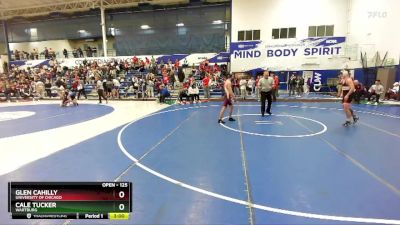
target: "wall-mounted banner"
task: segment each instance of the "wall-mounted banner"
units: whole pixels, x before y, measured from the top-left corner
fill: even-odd
[[[314,70],[312,74],[311,80],[310,84],[311,84],[310,90],[316,92],[329,92],[336,91],[336,85],[334,86],[329,86],[329,79],[337,79],[340,72],[340,70]]]
[[[311,56],[325,56],[340,55],[342,51],[343,46],[341,44],[345,42],[346,37],[320,37],[316,38],[309,38],[301,40],[299,43],[288,44],[278,45],[266,45],[267,51],[267,57],[287,57],[306,56],[304,57]]]
[[[287,39],[287,43],[271,44],[274,42],[280,42],[284,40],[272,40],[270,44],[262,41],[231,42],[231,68],[232,72],[244,72],[259,68],[278,70],[285,70],[302,69],[302,65],[307,62],[307,59],[313,58],[319,60],[320,57],[331,57],[342,56],[344,53],[344,45],[347,37],[314,37],[297,41],[292,39]]]
[[[169,59],[173,63],[175,63],[175,59],[179,61],[181,66],[184,65],[198,65],[203,62],[207,60],[211,63],[224,64],[230,62],[229,53],[223,52],[221,53],[205,53],[183,54],[161,55],[146,55],[136,56],[140,60],[145,60],[146,56],[150,61],[153,56],[157,61],[159,63],[163,62],[167,64]],[[74,67],[82,64],[85,60],[89,63],[96,62],[99,64],[103,64],[114,61],[123,61],[127,60],[132,62],[134,56],[117,56],[115,57],[110,57],[106,58],[102,57],[78,58],[66,58],[68,59],[61,58],[56,60],[63,66],[70,67]],[[21,69],[25,69],[29,67],[36,68],[44,65],[49,66],[49,60],[20,60],[18,61],[11,61],[10,65],[18,66]]]
[[[230,54],[231,64],[231,72],[244,72],[252,70],[256,68],[265,68],[267,65],[266,49],[264,44],[260,41],[248,41],[244,42],[232,42],[230,46],[231,56]]]

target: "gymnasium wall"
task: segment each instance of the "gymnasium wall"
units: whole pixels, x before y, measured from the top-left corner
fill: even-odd
[[[116,47],[117,55],[121,56],[134,55],[159,54],[169,54],[174,53],[189,54],[194,53],[217,52],[225,51],[225,32],[227,28],[225,24],[213,24],[213,21],[220,20],[225,22],[227,6],[211,6],[206,7],[175,9],[160,11],[116,14],[110,16],[109,24],[115,28]],[[141,29],[141,25],[148,25],[150,29]],[[179,22],[184,24],[184,26],[178,27]]]
[[[368,0],[303,0],[299,1],[287,0],[254,0],[250,1],[232,0],[232,22],[231,69],[235,72],[240,72],[258,69],[287,70],[319,70],[363,67],[360,62],[360,51],[366,51],[369,62],[368,66],[375,66],[374,54],[379,50],[381,59],[388,50],[388,64],[398,64],[400,52],[398,43],[400,30],[396,26],[400,20],[400,8],[397,0],[384,0],[380,1]],[[317,26],[320,25],[334,25],[334,35],[328,38],[334,39],[345,38],[337,52],[319,52],[313,55],[299,54],[307,47],[327,48],[326,40],[333,41],[329,39],[321,40],[326,43],[307,46],[303,44],[310,42],[308,35],[309,26]],[[260,37],[252,50],[258,50],[260,54],[250,55],[234,58],[232,45],[247,44],[238,40],[238,31],[261,30]],[[296,27],[296,38],[272,39],[272,29]],[[296,55],[290,54],[267,54],[270,49],[288,50],[300,48]]]
[[[375,62],[372,58],[376,53],[378,51],[382,59],[387,51],[388,53],[387,59],[395,64],[399,64],[400,48],[400,31],[399,27],[400,15],[400,5],[398,0],[381,0],[377,1],[373,0],[349,0],[349,15],[348,19],[349,33],[347,34],[348,42],[353,45],[357,46],[359,51],[366,52],[367,56],[370,60],[368,66],[375,66]]]
[[[226,50],[225,38],[229,27],[225,22],[227,18],[227,12],[230,5],[212,5],[202,7],[160,10],[156,11],[136,12],[127,11],[121,12],[111,11],[106,13],[107,39],[112,39],[116,42],[109,41],[108,48],[116,51],[116,55],[120,56],[162,54],[187,53],[221,52]],[[55,18],[43,18],[32,21],[25,20],[19,21],[10,21],[8,24],[8,32],[9,42],[14,44],[11,50],[15,48],[26,51],[31,49],[36,46],[58,49],[67,48],[68,51],[76,45],[70,41],[77,40],[85,41],[87,39],[101,40],[101,34],[100,17],[99,12],[92,12],[87,15],[74,16]],[[150,29],[141,29],[141,25],[149,25]],[[220,24],[212,24],[217,20],[224,21]],[[177,23],[182,23],[185,25],[178,28]],[[98,51],[102,50],[102,45],[98,45]],[[43,41],[57,41],[46,43]]]

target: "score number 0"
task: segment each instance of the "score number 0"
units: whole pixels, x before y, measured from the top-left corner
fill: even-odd
[[[123,199],[125,196],[125,192],[124,191],[120,191],[118,195],[119,197],[119,198]],[[119,210],[122,211],[125,209],[125,205],[121,203],[120,205],[119,203]]]

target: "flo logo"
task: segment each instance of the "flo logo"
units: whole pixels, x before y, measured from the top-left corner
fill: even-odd
[[[385,18],[387,17],[387,12],[385,11],[371,11],[367,12],[368,14],[368,18],[370,19],[379,18],[377,19],[382,18],[380,19]]]

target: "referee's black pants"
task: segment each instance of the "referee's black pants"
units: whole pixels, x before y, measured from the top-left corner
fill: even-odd
[[[261,91],[261,113],[264,117],[265,112],[269,113],[270,115],[271,111],[271,103],[272,105],[271,91],[265,92]],[[265,109],[265,103],[266,99],[268,101],[267,105],[267,109]]]
[[[97,90],[99,99],[99,103],[102,103],[102,98],[107,101],[107,97],[105,96],[104,91],[103,89],[99,89]]]

